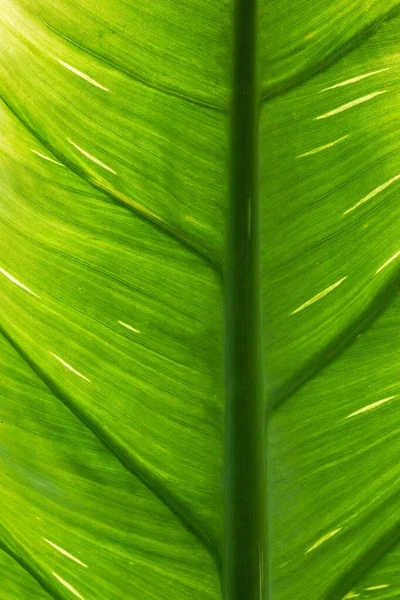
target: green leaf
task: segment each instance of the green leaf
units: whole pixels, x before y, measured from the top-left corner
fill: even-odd
[[[1,447],[4,465],[0,499],[5,531],[1,543],[54,597],[110,598],[220,598],[222,494],[222,376],[221,279],[215,263],[222,250],[222,226],[227,144],[226,114],[205,105],[226,94],[227,74],[205,102],[207,73],[198,68],[190,81],[197,93],[188,101],[189,66],[192,71],[199,45],[206,45],[213,61],[222,60],[219,40],[212,50],[209,40],[220,31],[206,33],[194,20],[191,35],[177,23],[176,45],[187,39],[186,65],[179,74],[168,58],[175,46],[165,53],[166,33],[147,41],[160,47],[159,67],[165,77],[156,84],[142,81],[146,74],[119,69],[120,54],[105,61],[92,47],[81,48],[68,32],[58,32],[50,10],[46,24],[25,4],[6,2],[1,35],[1,173],[2,216],[0,238],[2,309]],[[135,23],[141,18],[143,31],[161,17],[168,7],[163,2],[141,17],[133,7],[128,16],[124,2],[108,5],[105,15],[119,19],[122,29],[115,35],[115,49],[132,54],[126,36],[141,48]],[[52,5],[57,16],[75,5],[62,2]],[[91,41],[100,40],[101,26],[92,24]],[[186,22],[197,7],[182,3]],[[213,23],[216,12],[210,4],[203,17]],[[82,21],[86,3],[81,3],[77,25]],[[61,19],[74,26],[73,12]],[[166,27],[176,13],[176,6],[166,18]],[[138,54],[136,60],[143,65],[150,60]]]
[[[0,556],[0,569],[2,576],[2,588],[0,592],[0,598],[7,600],[11,598],[31,598],[34,600],[50,600],[51,597],[30,574],[13,559],[8,553],[1,551]]]
[[[147,3],[106,0],[94,4],[79,0],[4,0],[0,30],[0,198],[0,455],[3,463],[0,484],[0,564],[3,600],[58,599],[306,600],[385,599],[398,597],[398,423],[400,394],[397,381],[399,260],[398,73],[398,1],[283,2],[279,0],[153,0]]]
[[[262,157],[261,194],[263,201],[262,244],[263,347],[270,412],[268,431],[268,482],[272,599],[339,600],[343,598],[397,598],[400,581],[396,564],[399,553],[398,423],[400,414],[398,372],[399,336],[399,236],[398,53],[399,16],[382,21],[390,5],[373,2],[370,11],[363,2],[322,4],[320,12],[288,28],[289,37],[296,32],[298,55],[287,53],[284,63],[283,45],[276,49],[274,65],[281,64],[282,79],[278,88],[266,83],[270,67],[265,63],[266,96],[260,118],[260,153]],[[361,32],[376,19],[376,27],[361,38]],[[296,81],[290,67],[298,61]],[[331,53],[329,61],[325,50],[328,43]],[[357,35],[349,49],[348,38]]]

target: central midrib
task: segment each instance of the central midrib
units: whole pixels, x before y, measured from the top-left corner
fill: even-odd
[[[260,98],[257,64],[257,0],[236,0],[234,17],[233,48],[233,87],[231,121],[231,147],[228,228],[227,227],[225,353],[226,406],[225,457],[225,544],[223,557],[224,573],[224,600],[267,600],[267,586],[265,574],[266,554],[265,450],[260,329],[260,257],[258,162],[258,113]]]

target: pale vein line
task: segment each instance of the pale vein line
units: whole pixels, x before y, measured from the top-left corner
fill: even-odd
[[[97,164],[108,171],[114,174],[116,174],[116,172],[111,168],[107,165],[83,149],[71,140],[71,139],[67,138],[68,142],[72,145],[80,152],[90,160]]]
[[[353,591],[351,591],[343,597],[343,600],[350,600],[354,598],[356,598],[360,596],[360,594],[356,593]]]
[[[381,584],[383,585],[374,586],[366,588],[365,587],[365,591],[371,591],[378,590],[390,587],[390,584]]]
[[[400,256],[400,251],[398,251],[391,257],[380,267],[377,270],[375,274],[377,274],[380,272],[393,261]]]
[[[86,568],[88,568],[88,566],[77,558],[49,540],[43,537],[42,539],[62,554],[66,556],[75,562]]]
[[[121,321],[118,321],[119,324],[128,329],[136,333],[140,333],[140,331],[134,328],[128,324],[125,323]]]
[[[0,266],[0,273],[1,273],[13,283],[32,295],[40,299],[40,296],[39,296],[22,283],[2,268]]]
[[[371,199],[391,185],[400,178],[400,173],[391,179],[373,190],[366,196],[349,209],[342,214],[345,215],[351,212],[363,204]]]
[[[350,414],[350,415],[346,416],[346,419],[352,417],[370,410],[375,408],[397,397],[397,395],[395,395],[383,399],[371,404],[364,407]]]
[[[391,69],[393,67],[389,67],[387,68],[386,68],[371,72],[358,76],[352,78],[341,82],[326,88],[325,88],[319,92],[324,92],[330,90],[340,87],[355,83],[363,79],[386,71]]]
[[[331,538],[339,532],[342,528],[338,528],[322,537],[309,548],[305,553],[306,554],[312,551]]]
[[[90,383],[92,381],[85,376],[81,373],[75,369],[69,364],[61,358],[52,352],[49,352],[53,357],[57,359],[60,363],[72,372],[81,378]]]
[[[84,600],[83,596],[70,584],[63,579],[57,574],[54,572],[52,572],[53,576],[57,578],[60,582],[63,585],[77,597],[81,599],[82,600]]]
[[[321,299],[337,287],[346,279],[347,279],[347,275],[341,279],[324,290],[319,293],[315,296],[310,299],[303,304],[292,312],[291,315],[295,314],[307,307],[311,305]]]
[[[322,146],[316,148],[312,150],[298,156],[296,157],[299,158],[309,156],[318,153],[335,145],[342,141],[348,137],[350,136],[346,135],[332,142]]]
[[[58,165],[64,167],[65,165],[35,150],[31,149],[31,152],[40,157],[48,161]]]
[[[72,72],[85,80],[91,84],[109,93],[109,89],[105,87],[92,78],[65,62],[60,59],[56,59],[59,64],[60,64]]]
[[[377,91],[366,96],[361,97],[355,100],[345,104],[327,113],[325,113],[315,118],[315,120],[318,120],[327,118],[347,110],[357,105],[367,101],[379,95],[383,94],[387,92],[387,90]]]

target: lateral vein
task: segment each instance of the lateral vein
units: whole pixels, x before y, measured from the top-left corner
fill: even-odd
[[[378,70],[374,71],[358,76],[354,77],[333,85],[324,89],[319,92],[321,93],[330,90],[345,86],[352,84],[369,77],[386,71],[391,70],[392,67],[388,67]]]
[[[290,313],[291,315],[295,314],[299,312],[305,308],[313,304],[324,297],[329,293],[335,289],[337,287],[346,279],[347,279],[347,275],[341,279],[327,288],[320,292],[316,295],[307,301],[296,309]]]
[[[335,115],[345,111],[355,106],[370,100],[377,96],[378,96],[387,92],[387,90],[381,90],[359,98],[321,115],[315,118],[315,120],[319,120],[327,118]]]
[[[361,205],[368,201],[387,188],[399,179],[400,179],[400,173],[392,178],[388,181],[374,189],[369,194],[364,197],[353,206],[344,212],[343,215],[347,215],[348,214],[357,208]]]

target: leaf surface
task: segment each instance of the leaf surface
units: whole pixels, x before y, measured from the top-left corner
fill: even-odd
[[[390,599],[398,596],[398,458],[399,388],[397,372],[399,304],[398,113],[398,2],[259,2],[258,32],[233,22],[239,2],[201,0],[141,3],[107,0],[93,6],[82,0],[4,0],[0,30],[0,206],[0,452],[2,460],[0,487],[0,569],[6,580],[0,598],[8,599],[222,599],[224,566],[232,553],[245,574],[247,557],[260,557],[260,581],[241,581],[251,600],[341,600],[353,598]],[[232,541],[223,525],[224,514],[239,503],[259,523],[254,497],[263,494],[254,478],[253,456],[239,454],[257,447],[263,438],[249,416],[262,388],[261,413],[267,412],[266,505],[268,553],[263,555],[264,534],[247,531]],[[257,63],[244,80],[260,101],[260,112],[232,79],[232,63],[247,71],[247,56],[238,57],[238,48],[256,47],[251,35],[257,34]],[[234,499],[227,481],[238,462],[243,485]],[[223,440],[231,416],[238,434],[233,448]],[[235,197],[240,210],[237,229],[230,230]],[[252,342],[261,346],[261,366],[252,362],[258,350],[247,351]],[[242,387],[237,414],[229,397]],[[227,249],[237,249],[238,263],[226,261]],[[257,123],[257,133],[246,138],[246,124]],[[246,189],[255,191],[255,205],[247,204]],[[229,364],[229,342],[233,338],[234,360]],[[229,600],[246,600],[233,591]]]
[[[224,56],[219,20],[208,33],[172,25],[177,11],[160,2],[150,12],[129,10],[123,1],[105,8],[105,13],[132,28],[114,35],[115,44],[107,41],[108,59],[95,50],[103,32],[99,10],[91,20],[83,3],[53,5],[44,23],[42,6],[11,2],[4,3],[1,35],[2,57],[0,70],[2,150],[0,154],[2,177],[1,262],[2,317],[2,451],[7,477],[2,481],[5,525],[3,546],[55,597],[112,598],[220,598],[222,421],[222,344],[221,315],[222,289],[219,271],[226,183],[227,115],[213,101],[216,90],[203,85],[211,68],[219,82],[219,95],[226,98],[227,68],[222,79],[213,67]],[[74,17],[91,29],[90,41],[83,49],[68,29],[74,27]],[[179,76],[168,60],[178,45],[189,61]],[[219,38],[213,49],[209,44],[199,66],[191,66],[198,46],[204,37]],[[159,73],[145,64],[143,52],[151,53],[159,46]],[[62,19],[67,29],[59,31],[51,16],[59,18],[67,8],[75,12]],[[149,23],[165,20],[167,24],[150,40]],[[214,24],[214,6],[204,5],[204,19]],[[132,34],[132,29],[147,31],[147,43]],[[184,23],[189,23],[194,6],[185,5]],[[131,64],[121,69],[127,55],[131,56]],[[198,75],[189,77],[188,64]]]
[[[262,277],[264,353],[271,411],[268,424],[269,474],[268,480],[272,598],[338,600],[345,598],[394,598],[398,595],[399,575],[393,567],[399,535],[398,437],[399,415],[398,365],[399,343],[399,254],[398,77],[398,16],[379,23],[389,6],[373,2],[370,11],[355,2],[333,18],[348,26],[346,35],[339,37],[339,27],[327,23],[328,7],[317,16],[322,24],[297,58],[299,83],[292,85],[289,66],[286,76],[286,92],[264,100],[261,116],[260,152],[263,159],[261,179],[262,219]],[[375,28],[347,50],[347,39],[352,21],[359,32],[375,17]],[[332,51],[338,38],[344,44],[337,56],[326,62],[324,44],[329,37]],[[307,67],[299,63],[308,52],[314,56]],[[311,23],[299,21],[296,32]]]

